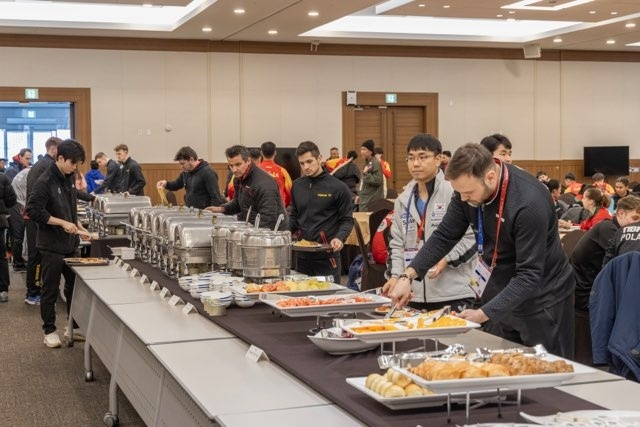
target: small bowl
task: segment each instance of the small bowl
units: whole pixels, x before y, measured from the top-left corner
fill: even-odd
[[[235,304],[243,308],[248,308],[254,306],[256,302],[255,300],[235,299]]]

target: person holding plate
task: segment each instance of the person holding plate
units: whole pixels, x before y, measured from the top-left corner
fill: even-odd
[[[88,233],[77,219],[77,191],[75,187],[75,173],[77,166],[85,161],[85,151],[80,143],[69,138],[58,145],[55,162],[40,176],[28,198],[26,209],[29,216],[37,225],[36,247],[40,250],[42,270],[40,307],[44,333],[44,344],[50,348],[61,347],[61,342],[56,329],[56,317],[55,308],[61,276],[65,278],[64,290],[68,315],[70,311],[75,275],[64,259],[73,255],[79,243],[78,232]]]
[[[411,294],[411,280],[425,277],[428,270],[439,262],[464,236],[469,226],[473,228],[476,238],[479,258],[470,281],[474,290],[482,302],[479,309],[467,309],[458,314],[461,318],[484,324],[485,331],[529,346],[542,344],[552,353],[572,359],[574,350],[574,303],[575,275],[560,244],[556,215],[548,189],[526,171],[494,158],[486,148],[478,144],[468,143],[456,151],[446,170],[446,175],[455,192],[441,223],[426,242],[389,292],[394,304],[402,306],[409,301]]]
[[[291,191],[291,211],[289,221],[289,228],[293,235],[297,234],[300,240],[306,240],[330,245],[330,250],[321,252],[310,252],[296,251],[296,270],[301,273],[313,276],[318,275],[332,275],[334,283],[340,283],[341,273],[340,251],[353,228],[353,214],[352,193],[343,182],[326,172],[322,166],[322,157],[316,144],[310,141],[304,141],[297,147],[296,152],[303,176],[294,181]]]

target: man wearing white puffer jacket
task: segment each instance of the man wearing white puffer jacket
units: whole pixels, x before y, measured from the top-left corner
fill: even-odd
[[[428,134],[419,134],[412,138],[407,147],[407,166],[413,178],[406,186],[395,202],[393,220],[391,225],[387,276],[388,280],[384,287],[386,292],[393,287],[420,248],[438,226],[445,214],[454,191],[440,169],[442,146],[437,138]],[[441,260],[430,270],[424,281],[413,280],[411,288],[413,294],[410,305],[415,308],[431,310],[450,305],[452,310],[460,311],[473,306],[475,295],[469,286],[475,262],[477,249],[473,232],[470,227],[461,241]]]

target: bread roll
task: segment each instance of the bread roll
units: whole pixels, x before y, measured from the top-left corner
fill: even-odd
[[[376,392],[380,395],[383,396],[385,396],[388,390],[392,387],[393,387],[393,383],[389,382],[390,381],[386,381],[384,382],[379,384]]]
[[[404,397],[406,396],[405,391],[403,388],[397,385],[390,385],[392,386],[388,388],[383,395],[386,398]]]
[[[404,388],[406,396],[422,396],[423,394],[423,388],[413,383],[411,383]]]
[[[365,387],[372,389],[373,383],[373,382],[376,378],[381,377],[381,375],[377,373],[373,373],[369,375],[368,375],[365,382]]]
[[[392,376],[392,377],[391,381],[395,384],[403,388],[404,388],[411,383],[411,379],[410,379],[401,373],[396,371]]]

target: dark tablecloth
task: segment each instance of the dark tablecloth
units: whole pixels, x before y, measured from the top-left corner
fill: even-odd
[[[131,247],[131,240],[127,237],[117,236],[109,237],[95,239],[91,240],[90,251],[89,250],[90,257],[102,258],[109,257],[112,255],[109,247]]]
[[[374,372],[380,372],[377,362],[378,351],[374,350],[364,353],[339,356],[332,356],[317,348],[306,337],[307,331],[316,325],[316,317],[292,318],[279,314],[269,306],[259,303],[250,308],[229,307],[226,316],[210,317],[204,311],[202,303],[180,288],[176,280],[169,278],[148,264],[136,260],[128,262],[138,270],[196,307],[201,314],[243,340],[264,350],[270,359],[313,389],[367,425],[384,426],[448,426],[445,406],[430,408],[395,411],[389,409],[346,383],[345,378],[364,376]],[[598,406],[553,388],[522,391],[522,411],[536,415],[547,415],[574,410],[603,409]],[[470,423],[511,422],[523,422],[518,417],[516,405],[502,405],[503,418],[498,418],[497,405],[489,405],[471,411]],[[452,424],[466,424],[464,405],[453,405]]]

